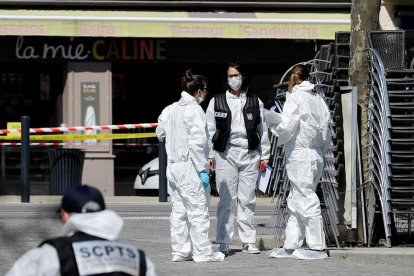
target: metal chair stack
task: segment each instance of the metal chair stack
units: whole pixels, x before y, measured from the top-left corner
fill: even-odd
[[[325,226],[326,239],[328,244],[334,244],[338,247],[340,247],[338,238],[339,234],[338,225],[339,221],[337,216],[338,208],[337,201],[339,197],[337,190],[338,184],[338,171],[344,166],[341,165],[343,152],[342,131],[340,127],[341,119],[340,98],[339,87],[342,81],[337,79],[338,73],[333,65],[337,58],[334,53],[335,44],[331,43],[330,44],[321,46],[314,59],[300,64],[310,65],[311,82],[315,83],[315,91],[322,96],[329,107],[333,118],[330,125],[333,135],[333,141],[325,157],[325,169],[318,186],[317,193],[320,199],[322,214]],[[282,242],[282,238],[288,218],[287,197],[289,193],[290,184],[286,173],[283,146],[277,146],[277,138],[272,133],[271,140],[272,145],[271,152],[271,164],[274,169],[270,180],[272,184],[273,199],[276,204],[276,247],[280,247]],[[287,89],[287,78],[291,69],[298,64],[295,64],[285,72],[278,84],[273,87],[277,90],[275,100],[284,102]]]
[[[366,170],[368,177],[367,184],[375,188],[376,196],[380,203],[382,217],[387,246],[400,243],[406,238],[410,239],[412,234],[412,220],[414,212],[414,104],[414,70],[407,69],[405,55],[405,31],[373,31],[368,34],[370,47],[367,51],[369,68],[368,118],[368,149],[366,158],[368,166]],[[368,215],[371,219],[368,232],[368,240],[371,244],[374,234],[374,226],[372,220],[373,215]],[[374,212],[371,207],[368,212]]]

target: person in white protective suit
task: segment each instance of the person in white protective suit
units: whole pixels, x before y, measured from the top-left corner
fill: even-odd
[[[215,95],[210,102],[206,112],[209,135],[212,139],[213,148],[209,155],[209,169],[215,172],[218,191],[220,199],[217,208],[217,225],[216,242],[220,244],[219,250],[227,256],[230,252],[230,245],[234,232],[234,213],[237,209],[238,234],[242,244],[242,251],[252,254],[257,254],[261,252],[256,246],[256,230],[254,222],[254,215],[256,204],[256,184],[260,167],[263,171],[267,166],[270,155],[270,144],[268,136],[268,131],[263,114],[263,104],[257,96],[248,91],[246,76],[241,65],[234,63],[230,63],[227,69],[227,92]]]
[[[160,141],[165,141],[167,156],[167,178],[172,192],[171,196],[172,208],[170,219],[172,258],[173,262],[192,260],[196,262],[215,262],[224,260],[224,255],[220,252],[213,252],[212,245],[208,238],[210,223],[204,190],[209,184],[208,165],[207,161],[209,148],[205,114],[199,104],[203,101],[207,93],[207,81],[203,76],[193,75],[189,69],[181,80],[182,91],[180,100],[166,107],[158,118],[157,136]]]
[[[72,188],[64,194],[59,212],[63,227],[64,236],[47,240],[43,242],[36,248],[30,250],[17,260],[12,267],[5,275],[10,276],[33,276],[46,275],[50,276],[95,275],[137,275],[156,276],[154,265],[144,252],[129,244],[116,241],[120,235],[124,224],[120,216],[110,210],[106,210],[104,199],[99,190],[91,186],[83,185]]]
[[[314,92],[314,85],[308,81],[309,71],[305,65],[297,65],[292,70],[288,85],[289,86],[282,114],[273,113],[272,116],[280,117],[271,130],[278,138],[278,144],[284,144],[286,163],[286,170],[291,186],[289,195],[287,199],[287,204],[290,214],[285,231],[285,239],[283,248],[276,248],[270,253],[269,257],[280,258],[293,257],[299,259],[321,259],[328,258],[328,252],[326,251],[325,238],[321,213],[320,202],[315,191],[323,172],[324,158],[331,141],[331,130],[329,129],[330,113],[328,108],[322,97]],[[301,249],[305,238],[310,251]]]

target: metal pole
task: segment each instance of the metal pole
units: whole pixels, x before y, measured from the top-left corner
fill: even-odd
[[[167,156],[165,146],[165,142],[160,141],[159,144],[159,202],[167,202],[167,181],[166,174],[167,160]]]
[[[2,183],[5,183],[6,179],[6,166],[5,155],[6,157],[5,152],[5,147],[1,147],[1,171],[2,179]]]
[[[30,158],[30,136],[29,132],[30,126],[30,116],[22,116],[21,119],[21,202],[30,202]]]
[[[355,87],[350,87],[347,89],[351,88],[351,97],[352,101],[351,104],[352,116],[351,121],[352,119],[351,125],[352,123],[351,134],[352,139],[351,142],[351,157],[352,162],[351,177],[352,177],[351,184],[351,227],[356,230],[357,226],[357,184],[358,176],[357,147],[357,143],[359,139],[358,118],[357,114],[358,112],[358,102],[357,87],[353,86]]]

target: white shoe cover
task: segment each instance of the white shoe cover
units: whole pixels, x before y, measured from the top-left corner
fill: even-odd
[[[270,252],[269,257],[270,258],[295,258],[292,253],[293,252],[293,250],[289,251],[292,252],[290,253],[283,248],[276,248]]]
[[[325,259],[329,258],[329,257],[326,251],[307,250],[301,249],[296,249],[292,254],[296,259],[307,260],[318,260]]]
[[[212,255],[206,256],[195,256],[193,257],[193,261],[197,263],[208,262],[223,262],[225,255],[221,252],[213,252]]]

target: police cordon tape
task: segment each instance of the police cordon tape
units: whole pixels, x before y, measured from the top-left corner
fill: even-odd
[[[55,141],[76,140],[109,140],[122,139],[145,138],[153,138],[157,135],[153,132],[149,133],[133,133],[101,134],[67,134],[45,135],[30,135],[30,141]],[[0,136],[0,140],[20,140],[20,135],[16,136]]]
[[[30,128],[29,131],[31,133],[51,133],[55,132],[76,131],[80,131],[103,130],[114,130],[131,129],[154,128],[156,128],[158,124],[156,123],[143,123],[141,124],[131,124],[111,125],[89,126],[85,126],[63,127],[41,128]],[[20,127],[15,129],[4,129],[0,130],[0,134],[17,133],[21,133]]]
[[[98,141],[98,143],[93,145],[105,146],[108,145],[116,146],[131,147],[154,147],[159,145],[156,143],[110,143],[112,144],[106,143],[108,142],[104,143]],[[31,145],[29,146],[57,146],[72,145],[76,146],[80,145],[91,145],[91,143],[89,142],[80,142],[82,143],[77,142],[73,143],[73,142],[68,143],[62,142],[34,142],[29,144]],[[0,146],[21,146],[21,142],[0,142]]]

